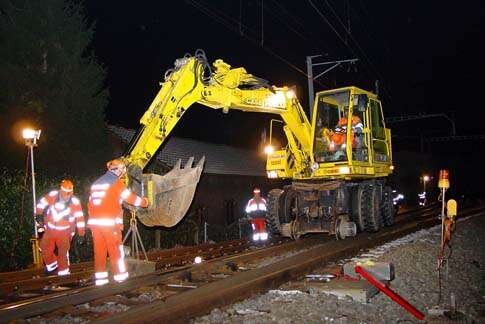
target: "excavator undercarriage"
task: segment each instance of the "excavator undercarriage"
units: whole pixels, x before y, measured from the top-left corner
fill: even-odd
[[[338,240],[346,237],[355,236],[358,231],[377,232],[382,226],[391,226],[394,222],[394,208],[392,200],[392,191],[390,187],[385,185],[385,180],[369,180],[360,182],[331,181],[323,183],[294,182],[283,189],[273,189],[268,194],[268,204],[267,225],[272,234],[277,234],[296,239],[300,236],[307,233],[324,232],[335,235]]]

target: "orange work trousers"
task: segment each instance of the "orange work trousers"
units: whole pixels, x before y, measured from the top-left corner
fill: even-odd
[[[107,281],[106,259],[109,255],[111,270],[116,281],[122,281],[128,277],[128,273],[125,265],[121,231],[112,227],[105,228],[91,227],[91,231],[93,236],[94,250],[94,263],[96,279],[101,279],[99,284]]]
[[[59,274],[69,274],[69,252],[70,244],[72,233],[70,229],[64,230],[58,230],[47,228],[41,240],[40,244],[43,260],[45,264],[47,272],[53,271],[57,269]],[[56,245],[57,247],[57,257],[54,252]]]

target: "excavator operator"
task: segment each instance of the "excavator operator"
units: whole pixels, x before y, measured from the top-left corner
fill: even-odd
[[[331,131],[331,136],[330,151],[345,151],[346,146],[347,126],[348,122],[347,113],[339,119],[339,120],[333,131]],[[351,127],[350,140],[352,144],[352,149],[358,149],[362,148],[363,141],[362,139],[363,129],[363,125],[361,120],[359,116],[353,114],[351,121]]]

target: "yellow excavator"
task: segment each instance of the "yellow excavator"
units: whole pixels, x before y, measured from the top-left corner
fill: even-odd
[[[192,201],[203,167],[203,159],[193,167],[193,159],[189,160],[182,169],[180,160],[171,171],[164,175],[144,174],[143,170],[190,107],[195,103],[227,113],[234,109],[244,111],[278,115],[283,122],[287,145],[277,149],[268,150],[266,168],[268,178],[291,179],[291,185],[273,189],[268,194],[267,224],[271,233],[296,238],[303,234],[314,232],[326,232],[341,239],[355,235],[357,231],[376,231],[383,226],[390,226],[395,222],[391,188],[386,183],[386,178],[393,171],[390,130],[385,127],[381,103],[375,94],[352,86],[316,93],[310,121],[291,88],[270,86],[268,82],[249,73],[243,68],[233,68],[219,58],[210,66],[203,50],[197,50],[194,55],[187,55],[176,60],[173,68],[166,72],[160,90],[140,121],[141,127],[131,142],[123,158],[127,164],[130,186],[139,193],[147,195],[152,204],[148,209],[138,211],[138,218],[147,226],[174,226],[184,217]]]

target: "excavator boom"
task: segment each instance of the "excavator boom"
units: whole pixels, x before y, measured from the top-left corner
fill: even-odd
[[[222,109],[226,112],[231,109],[253,112],[263,112],[281,115],[287,126],[292,137],[293,151],[299,164],[308,159],[308,149],[311,144],[311,126],[300,104],[292,91],[287,88],[276,88],[268,85],[266,81],[249,74],[242,68],[234,68],[218,59],[213,65],[216,70],[212,71],[203,52],[198,50],[194,56],[187,55],[175,61],[174,68],[168,71],[158,93],[140,121],[141,127],[126,151],[124,159],[128,166],[129,183],[136,191],[149,197],[151,204],[148,209],[138,211],[138,217],[146,226],[175,226],[183,217],[191,204],[203,167],[204,157],[192,168],[193,158],[181,169],[180,162],[166,175],[143,174],[143,170],[159,149],[183,115],[195,102],[214,109]]]

